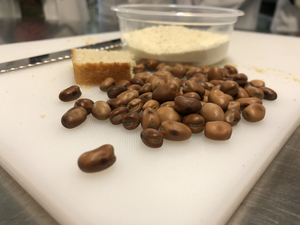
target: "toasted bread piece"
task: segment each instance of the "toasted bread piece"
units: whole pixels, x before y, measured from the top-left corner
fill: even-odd
[[[82,85],[98,85],[107,78],[111,77],[117,82],[121,80],[130,80],[133,76],[133,68],[135,64],[134,56],[130,53],[125,51],[98,51],[90,49],[72,49],[72,58],[74,73],[75,80],[77,84]]]

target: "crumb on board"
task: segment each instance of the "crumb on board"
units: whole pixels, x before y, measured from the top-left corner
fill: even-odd
[[[41,119],[42,118],[45,118],[47,116],[44,114],[40,114]]]
[[[251,67],[257,72],[259,73],[263,73],[262,74],[266,72],[265,70],[254,66]]]
[[[90,88],[90,86],[84,86],[85,89],[89,90]]]
[[[293,100],[296,101],[296,99]]]

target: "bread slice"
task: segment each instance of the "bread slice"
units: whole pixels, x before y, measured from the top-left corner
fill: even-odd
[[[72,49],[72,58],[74,73],[75,80],[77,84],[82,85],[98,85],[107,78],[111,77],[117,82],[121,80],[130,80],[133,76],[133,68],[135,64],[134,56],[130,53],[125,51],[100,51],[89,49]]]

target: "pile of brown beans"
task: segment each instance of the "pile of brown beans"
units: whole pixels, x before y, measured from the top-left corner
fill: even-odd
[[[262,103],[262,99],[274,100],[278,97],[275,91],[265,86],[265,82],[261,80],[248,81],[248,77],[242,73],[238,73],[237,69],[230,65],[226,65],[222,68],[215,66],[195,66],[177,63],[172,66],[152,60],[141,59],[134,68],[135,77],[130,80],[122,80],[116,83],[113,78],[108,78],[100,84],[100,90],[107,92],[108,100],[94,102],[89,99],[80,99],[76,101],[74,106],[62,116],[61,123],[67,128],[74,128],[84,122],[90,113],[98,120],[109,120],[114,125],[122,124],[125,129],[130,130],[136,129],[140,124],[142,128],[141,139],[145,145],[154,148],[163,146],[163,140],[182,141],[189,139],[193,133],[200,133],[204,130],[205,137],[214,140],[227,140],[231,137],[232,129],[241,119],[241,115],[247,122],[258,122],[264,118],[266,110]],[[80,97],[81,93],[78,86],[72,86],[59,93],[62,101],[74,100]]]

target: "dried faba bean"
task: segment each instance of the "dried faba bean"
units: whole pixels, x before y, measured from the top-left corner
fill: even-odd
[[[116,161],[116,157],[114,153],[114,149],[112,145],[107,144],[102,146],[98,148],[91,151],[86,152],[81,155],[78,160],[78,165],[81,170],[85,172],[90,173],[102,171],[108,168],[113,165]]]
[[[78,126],[84,122],[86,120],[87,116],[87,111],[82,107],[74,107],[70,109],[62,116],[61,121],[62,125],[67,128],[69,129],[74,128]]]
[[[82,94],[79,86],[75,85],[73,85],[69,87],[60,92],[59,97],[60,100],[64,102],[67,102],[72,101],[78,99],[81,95]]]

